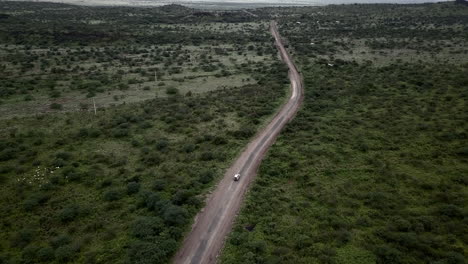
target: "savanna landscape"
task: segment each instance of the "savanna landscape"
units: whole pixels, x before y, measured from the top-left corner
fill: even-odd
[[[291,94],[288,67],[280,57],[269,27],[273,19],[303,81],[303,99],[297,114],[285,127],[267,152],[251,182],[243,174],[240,181],[250,185],[216,263],[465,263],[468,255],[468,147],[467,143],[468,113],[468,7],[462,1],[415,5],[365,4],[221,10],[194,9],[178,5],[155,7],[92,7],[52,3],[3,1],[0,7],[0,263],[171,263],[189,234],[198,214],[224,177],[227,170],[277,115]]]

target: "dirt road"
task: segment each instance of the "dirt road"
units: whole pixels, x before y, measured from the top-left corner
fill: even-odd
[[[247,147],[234,163],[228,170],[210,197],[204,209],[198,214],[191,231],[185,239],[182,246],[173,259],[174,263],[181,264],[195,264],[216,263],[217,256],[222,248],[227,235],[231,231],[234,220],[241,206],[245,193],[256,174],[256,172],[265,153],[273,143],[283,127],[293,118],[299,107],[302,101],[303,95],[303,86],[301,78],[290,56],[284,47],[277,29],[276,22],[271,22],[270,26],[270,30],[275,39],[276,45],[284,62],[288,65],[292,91],[288,102],[283,105],[280,110],[268,125],[249,143]],[[240,181],[233,181],[233,177],[236,173],[240,173],[241,177]]]

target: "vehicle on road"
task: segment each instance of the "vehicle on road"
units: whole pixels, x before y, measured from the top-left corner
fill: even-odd
[[[239,181],[240,177],[240,174],[235,174],[234,177],[234,181]]]

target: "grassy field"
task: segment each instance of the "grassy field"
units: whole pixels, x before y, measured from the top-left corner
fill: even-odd
[[[257,178],[249,194],[224,250],[220,263],[465,263],[468,255],[467,217],[468,213],[467,99],[468,81],[467,46],[468,8],[451,3],[430,5],[405,6],[389,5],[360,5],[286,10],[280,28],[289,41],[305,80],[306,92],[303,107],[272,148],[262,164]],[[437,48],[434,43],[445,43]]]
[[[172,95],[168,98],[155,99],[144,102],[110,107],[99,111],[97,115],[86,112],[73,112],[6,120],[1,133],[1,191],[1,259],[9,263],[62,263],[66,262],[85,263],[134,263],[165,262],[172,255],[193,217],[203,204],[205,195],[265,118],[272,114],[284,95],[285,86],[274,82],[269,82],[262,85],[252,85],[212,92],[198,96]],[[280,63],[278,70],[285,72]]]
[[[190,226],[196,213],[202,208],[205,198],[235,157],[281,103],[286,95],[287,70],[279,60],[264,21],[250,21],[243,27],[244,17],[236,13],[220,18],[216,16],[199,16],[197,11],[178,6],[144,9],[120,7],[110,8],[77,7],[58,4],[1,2],[0,7],[0,94],[0,263],[167,263]],[[232,30],[224,33],[220,23],[226,23]],[[94,102],[98,111],[94,115]]]
[[[0,86],[0,111],[2,118],[8,118],[49,112],[89,110],[94,100],[99,108],[117,104],[136,102],[166,95],[166,89],[178,88],[181,94],[202,92],[237,87],[257,83],[261,77],[257,70],[267,67],[277,60],[275,50],[270,41],[267,24],[263,21],[248,21],[244,23],[227,23],[191,9],[175,6],[147,9],[141,9],[138,16],[132,16],[137,10],[126,8],[92,8],[50,4],[21,4],[11,2],[0,5],[0,11],[3,15],[1,22],[4,27],[1,32],[0,59]],[[244,18],[235,13],[225,18],[243,22]],[[52,103],[61,105],[52,108]],[[155,14],[159,20],[153,22]],[[72,18],[79,16],[78,20]]]
[[[157,8],[89,7],[46,3],[0,2],[0,263],[167,263],[176,250],[207,195],[242,148],[275,111],[287,94],[287,69],[279,60],[267,27],[270,20],[278,20],[281,32],[304,77],[306,89],[304,104],[297,116],[285,129],[264,160],[221,257],[221,263],[466,263],[468,252],[466,231],[468,211],[467,97],[468,85],[468,8],[451,2],[420,5],[353,5],[299,8],[264,8],[251,11],[202,11],[171,5]]]

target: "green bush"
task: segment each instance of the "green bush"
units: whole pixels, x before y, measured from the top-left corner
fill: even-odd
[[[34,245],[27,245],[22,251],[22,259],[24,263],[37,263],[38,256],[38,252],[40,249],[40,248]]]
[[[62,110],[63,108],[64,107],[60,104],[56,103],[52,103],[50,106],[50,109],[57,110]]]
[[[398,250],[389,246],[385,245],[379,245],[381,246],[377,246],[374,252],[382,263],[400,263],[401,257],[401,252]]]
[[[203,152],[200,157],[200,160],[205,161],[209,161],[214,159],[214,154],[211,152]]]
[[[151,242],[143,242],[137,241],[139,242],[134,242],[130,245],[128,253],[128,259],[129,263],[147,264],[160,263],[164,262],[167,256],[167,252],[162,249],[161,246]]]
[[[50,94],[50,97],[53,98],[57,98],[61,96],[61,95],[60,91],[54,90],[56,91],[52,91]]]
[[[213,139],[213,143],[216,145],[224,145],[228,143],[227,139],[225,137],[217,136]]]
[[[160,139],[156,144],[156,149],[160,151],[164,150],[165,149],[169,146],[169,141],[166,139]]]
[[[201,183],[206,184],[211,182],[214,176],[214,173],[212,171],[208,170],[204,171],[200,176],[200,178],[199,178]]]
[[[256,253],[256,254],[260,254],[265,252],[267,246],[266,242],[261,240],[257,240],[257,241],[250,242],[248,246],[251,250],[252,251]]]
[[[243,139],[248,138],[254,135],[256,131],[251,127],[249,126],[244,126],[238,130],[234,132],[234,136],[239,139]]]
[[[127,194],[131,195],[137,193],[138,193],[138,192],[140,188],[140,184],[136,182],[131,182],[127,184]]]
[[[181,225],[187,222],[187,218],[188,214],[187,210],[181,207],[174,205],[167,205],[164,211],[163,217],[166,224],[171,225]]]
[[[142,160],[145,164],[154,166],[158,165],[163,161],[160,154],[155,151],[152,151],[144,156]]]
[[[37,258],[38,256],[39,261],[44,262],[48,262],[53,261],[55,256],[54,255],[54,251],[52,248],[48,247],[44,247],[44,248],[39,249],[37,253]]]
[[[29,211],[33,209],[37,206],[45,203],[50,197],[50,196],[44,193],[34,193],[26,199],[23,203],[25,210]]]
[[[141,239],[152,238],[150,237],[158,236],[165,228],[164,224],[161,218],[157,217],[138,217],[133,223],[131,227],[131,232],[134,237]]]
[[[69,205],[63,209],[59,211],[58,218],[63,222],[69,222],[75,220],[75,219],[79,214],[80,210],[78,205]]]
[[[112,129],[112,133],[111,131],[113,137],[120,138],[129,136],[130,132],[130,130],[125,128],[115,128],[117,129]]]
[[[149,192],[147,195],[143,197],[146,208],[152,211],[156,211],[161,209],[164,202],[162,201],[164,201],[158,193]]]
[[[167,182],[167,181],[163,179],[156,179],[155,181],[154,179],[152,186],[152,190],[156,191],[160,191],[164,190],[165,186],[166,188]]]
[[[179,90],[177,88],[173,87],[169,87],[167,88],[166,89],[166,94],[169,95],[175,95],[179,94]]]
[[[103,197],[105,201],[116,201],[121,199],[122,197],[122,192],[120,190],[116,189],[112,189],[105,192]]]
[[[24,228],[14,234],[12,238],[11,243],[13,247],[18,247],[23,248],[27,245],[34,239],[35,235],[35,231],[29,228]]]
[[[183,147],[183,151],[187,153],[189,153],[193,152],[196,148],[197,147],[193,144],[185,144]]]
[[[76,253],[74,248],[72,246],[68,245],[58,247],[55,251],[55,258],[61,263],[66,263],[72,260],[75,254]]]
[[[72,154],[71,153],[62,151],[62,152],[55,153],[57,154],[55,155],[57,159],[61,159],[67,161],[71,159],[72,158]]]
[[[186,203],[192,197],[192,193],[190,191],[182,189],[180,189],[173,195],[172,200],[172,202],[177,205],[182,205]]]

